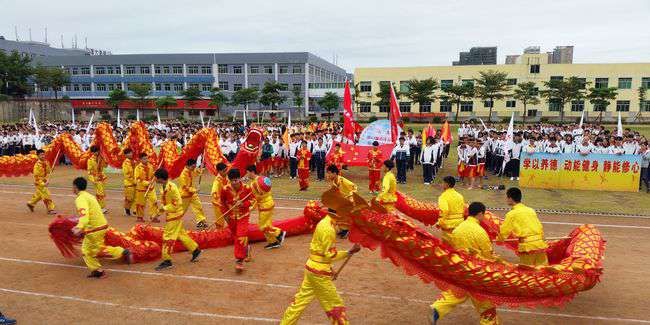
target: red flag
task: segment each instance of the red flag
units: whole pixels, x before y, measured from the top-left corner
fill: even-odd
[[[441,140],[444,142],[442,143],[448,144],[452,142],[453,140],[450,129],[448,121],[445,121],[445,122],[442,127],[441,132]]]
[[[354,143],[355,133],[358,123],[357,124],[353,117],[352,102],[349,83],[346,79],[345,87],[343,104],[344,108],[344,123],[343,138],[347,139],[348,143]]]
[[[391,134],[391,138],[393,143],[395,143],[399,137],[397,124],[399,119],[401,125],[401,113],[398,106],[396,96],[392,85],[389,85],[390,89],[390,112]]]
[[[423,128],[422,133],[422,140],[425,144],[428,137],[435,137],[436,133],[436,131],[434,127],[433,127],[430,122],[426,127]]]

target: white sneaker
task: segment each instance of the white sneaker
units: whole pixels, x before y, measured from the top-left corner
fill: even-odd
[[[424,185],[430,185],[430,183],[426,182],[425,181]]]
[[[520,178],[518,177],[516,178],[517,182]]]
[[[107,214],[108,212],[108,211],[106,208],[102,208],[102,213]]]
[[[514,177],[510,177],[510,180],[513,181],[514,179]]]

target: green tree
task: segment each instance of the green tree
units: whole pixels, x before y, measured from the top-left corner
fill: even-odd
[[[456,112],[455,116],[454,121],[458,121],[461,103],[466,100],[472,100],[474,97],[474,86],[469,83],[463,83],[459,85],[455,85],[447,86],[442,88],[444,94],[440,96],[441,100],[449,102],[456,105]]]
[[[188,108],[192,108],[195,104],[195,102],[200,100],[202,98],[200,89],[195,87],[192,87],[185,90],[179,92],[179,94],[184,98],[182,99],[186,101],[186,107]]]
[[[564,108],[567,102],[578,100],[585,98],[585,88],[588,83],[577,77],[571,77],[566,80],[562,79],[552,80],[543,82],[547,89],[541,90],[540,93],[542,97],[546,99],[548,103],[556,103],[559,107],[561,121],[564,121]]]
[[[155,106],[160,109],[166,109],[170,107],[173,107],[177,105],[177,101],[174,97],[170,96],[159,97],[155,102]]]
[[[524,82],[518,84],[514,91],[513,98],[519,101],[523,104],[523,111],[522,118],[525,126],[527,114],[527,104],[536,105],[540,103],[538,91],[535,86],[535,82]]]
[[[269,106],[273,111],[282,103],[288,98],[279,92],[284,90],[282,85],[276,82],[267,81],[263,86],[259,100],[260,103],[265,106]]]
[[[231,97],[231,103],[236,106],[241,105],[245,108],[246,112],[248,109],[248,105],[257,102],[259,95],[259,91],[255,88],[243,88],[236,91]]]
[[[28,79],[32,76],[34,70],[31,64],[31,58],[28,56],[24,56],[15,51],[8,54],[3,51],[0,51],[0,94],[18,98],[23,98],[24,96],[32,93],[33,87],[28,83]]]
[[[379,82],[379,92],[374,95],[380,99],[373,104],[380,106],[385,106],[390,107],[390,87],[392,87],[395,93],[396,99],[399,99],[402,94],[397,90],[395,88],[390,82]],[[390,116],[390,109],[388,109],[388,116]]]
[[[334,110],[338,109],[339,105],[340,98],[339,97],[336,93],[329,91],[327,92],[326,92],[322,98],[317,101],[318,105],[323,108],[328,112],[328,121],[331,120],[331,111]]]
[[[602,112],[606,111],[610,103],[610,101],[615,100],[618,94],[616,87],[608,87],[606,88],[590,88],[587,97],[592,105],[599,108],[600,113],[599,118],[602,122]]]
[[[38,84],[41,91],[46,90],[52,89],[55,95],[55,99],[58,99],[58,92],[66,85],[70,83],[70,77],[69,73],[65,70],[59,67],[47,67],[39,66],[34,69],[34,81]]]
[[[220,109],[228,103],[229,101],[228,97],[222,92],[222,89],[218,88],[213,88],[210,90],[210,94],[209,96],[211,101],[209,102],[208,106],[212,106],[216,107],[217,117],[218,119],[220,116]]]
[[[361,93],[360,88],[360,84],[358,83],[354,84],[353,85],[353,89],[352,96],[354,107],[356,112],[359,112],[359,105],[360,101],[359,101]]]
[[[302,90],[298,88],[294,88],[292,91],[293,99],[292,98],[294,106],[300,109],[303,106],[304,98],[302,95]]]
[[[129,97],[127,92],[121,89],[115,89],[109,93],[107,99],[105,99],[107,105],[116,109],[118,108],[121,102],[129,100]]]
[[[507,80],[508,76],[507,73],[493,70],[479,71],[479,78],[475,79],[475,95],[479,98],[490,103],[488,121],[491,122],[491,117],[495,99],[496,100],[501,100],[507,96],[506,92],[510,90]]]
[[[409,81],[409,90],[403,94],[413,102],[418,103],[421,113],[421,108],[423,104],[429,103],[433,103],[436,99],[435,94],[435,90],[439,88],[438,81],[432,78],[428,78],[423,80],[413,79]]]
[[[638,89],[639,110],[640,113],[643,110],[644,104],[646,101],[646,96],[647,88],[640,86]]]
[[[138,109],[145,109],[147,101],[147,97],[151,95],[151,84],[139,83],[137,84],[129,84],[128,88],[133,94],[137,104]]]

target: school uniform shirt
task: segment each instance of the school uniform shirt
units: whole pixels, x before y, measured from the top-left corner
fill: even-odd
[[[410,152],[409,147],[405,141],[404,145],[397,144],[394,148],[391,155],[393,157],[397,160],[405,160],[410,156]]]
[[[572,143],[564,142],[562,144],[562,152],[565,153],[574,153],[575,151],[575,143],[571,142]]]
[[[425,146],[422,150],[421,154],[420,161],[423,164],[435,164],[437,159],[438,149],[436,146],[432,145],[428,146]]]
[[[545,152],[553,154],[560,153],[562,149],[556,143],[554,144],[552,143],[547,146]]]
[[[320,159],[324,160],[328,150],[326,144],[324,143],[320,145],[317,142],[314,146],[314,150],[313,151],[314,157],[318,157]]]
[[[642,162],[641,167],[644,168],[648,168],[650,165],[650,150],[646,150],[644,153],[640,153],[640,154],[642,158]]]
[[[465,150],[466,160],[467,164],[471,166],[477,166],[478,164],[478,149],[474,147],[467,147]]]
[[[637,143],[633,142],[624,142],[623,144],[624,154],[628,154],[632,155],[637,153],[639,149],[639,147]]]
[[[613,145],[609,147],[609,153],[612,154],[617,154],[615,155],[624,154],[625,152],[625,148],[624,150],[623,146],[617,146]]]
[[[298,149],[299,145],[298,142],[291,142],[289,146],[289,154],[290,158],[296,158],[296,153]]]
[[[575,152],[579,153],[584,155],[592,153],[594,147],[591,143],[587,143],[586,145],[582,143],[578,143],[575,147]]]
[[[459,163],[462,162],[467,163],[468,155],[467,157],[468,151],[467,147],[464,148],[460,146],[457,147],[458,159]]]
[[[514,143],[512,148],[511,151],[512,154],[511,159],[520,159],[521,153],[523,149],[523,144],[521,143]]]

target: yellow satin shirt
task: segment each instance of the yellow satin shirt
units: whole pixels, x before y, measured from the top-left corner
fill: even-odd
[[[332,262],[342,259],[348,256],[347,251],[338,251],[336,248],[336,224],[330,216],[326,216],[316,226],[310,245],[310,256],[306,263],[306,268],[320,272],[322,272],[325,276],[332,272]]]
[[[102,211],[102,209],[97,200],[94,196],[86,191],[80,191],[75,200],[75,204],[79,220],[76,227],[87,232],[99,227],[107,225],[107,222]]]
[[[378,194],[377,199],[382,202],[387,203],[392,203],[397,201],[396,190],[396,179],[394,174],[389,170],[384,176],[382,180],[382,191]]]
[[[528,252],[547,248],[548,246],[544,239],[544,234],[543,227],[534,209],[528,207],[521,203],[518,203],[506,214],[505,219],[500,228],[499,240],[506,239],[512,235],[519,239],[519,243],[518,252]]]
[[[438,220],[438,224],[444,231],[451,231],[464,220],[464,214],[465,206],[464,197],[454,189],[450,188],[445,190],[438,198],[438,206],[441,211],[441,214]]]

